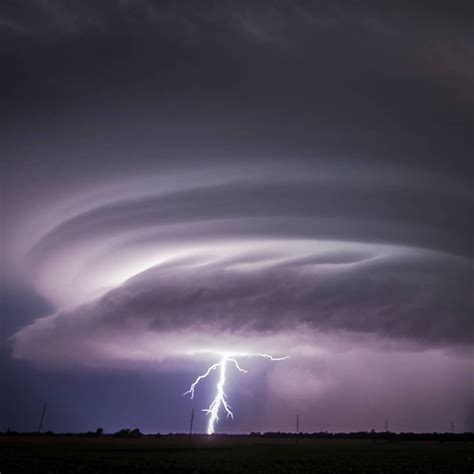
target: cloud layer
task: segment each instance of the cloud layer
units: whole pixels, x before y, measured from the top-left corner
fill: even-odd
[[[378,429],[386,417],[401,420],[395,428],[436,430],[473,425],[474,413],[468,385],[472,379],[473,249],[472,149],[473,57],[472,1],[460,1],[440,6],[424,0],[370,1],[211,1],[33,0],[0,3],[2,126],[2,246],[0,272],[5,283],[0,334],[3,343],[11,336],[4,360],[8,373],[2,406],[11,406],[5,424],[31,431],[32,408],[51,399],[55,430],[89,429],[100,420],[105,429],[119,429],[117,413],[130,415],[130,424],[153,430],[182,430],[182,413],[188,413],[189,402],[178,395],[220,352],[292,354],[293,358],[279,365],[241,357],[249,373],[229,380],[229,392],[240,416],[223,430],[289,429],[284,419],[289,409],[314,422],[309,429]],[[29,367],[34,363],[59,371],[39,372]],[[169,420],[158,425],[151,413]],[[204,385],[202,407],[210,395]]]
[[[300,337],[350,333],[400,341],[421,347],[442,346],[468,346],[473,343],[472,319],[473,301],[469,291],[472,275],[470,248],[461,230],[469,225],[469,198],[458,188],[441,195],[428,187],[400,188],[379,173],[379,181],[367,190],[367,183],[374,179],[369,175],[359,180],[345,181],[343,172],[336,180],[328,171],[323,178],[315,168],[306,168],[304,172],[274,167],[273,178],[264,178],[260,167],[247,179],[229,172],[209,172],[193,178],[192,174],[173,174],[173,192],[151,180],[132,180],[89,197],[81,196],[55,209],[26,257],[37,288],[59,307],[53,315],[37,320],[13,336],[13,356],[53,365],[73,364],[98,365],[177,358],[230,344],[238,352],[256,351],[259,343],[271,351],[280,350],[281,336],[287,334],[286,353],[300,346]]]

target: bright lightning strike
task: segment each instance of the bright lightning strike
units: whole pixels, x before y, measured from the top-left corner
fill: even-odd
[[[210,366],[204,374],[197,377],[188,390],[183,395],[190,394],[191,399],[193,399],[195,394],[195,389],[199,382],[210,375],[212,371],[219,369],[219,377],[216,389],[216,395],[208,408],[203,410],[209,417],[207,432],[209,435],[215,433],[215,426],[219,419],[219,413],[221,406],[228,417],[233,418],[233,413],[230,406],[227,401],[227,397],[224,390],[226,381],[226,372],[228,363],[232,363],[236,367],[239,372],[246,373],[248,372],[241,368],[235,357],[237,356],[224,355],[221,361]],[[263,354],[245,355],[239,354],[240,356],[253,357],[259,357],[267,359],[271,361],[281,361],[289,358],[289,356],[281,357],[274,357],[268,354]]]

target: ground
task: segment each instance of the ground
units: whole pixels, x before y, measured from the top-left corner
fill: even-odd
[[[74,437],[50,437],[0,436],[0,474],[21,473],[29,474],[42,473],[112,473],[116,474],[141,473],[276,473],[394,473],[418,474],[429,473],[449,474],[450,473],[474,473],[474,446],[473,442],[401,441],[395,442],[363,440],[307,439],[235,437],[218,438],[202,436],[191,437],[181,436],[144,437],[136,439],[123,439],[104,436],[96,438]]]

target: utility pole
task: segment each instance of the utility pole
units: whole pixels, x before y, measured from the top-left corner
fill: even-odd
[[[191,436],[193,432],[194,415],[194,409],[193,407],[191,414],[190,422],[190,426],[189,435]]]
[[[385,419],[385,431],[388,432],[389,430],[389,428],[388,419]]]
[[[297,445],[299,441],[299,415],[297,412],[296,417],[296,437],[295,441]]]
[[[454,421],[451,422],[452,434],[456,433],[455,432],[455,425]]]
[[[38,429],[38,433],[42,432],[41,431],[44,418],[47,406],[47,403],[45,402],[43,407],[42,412]]]

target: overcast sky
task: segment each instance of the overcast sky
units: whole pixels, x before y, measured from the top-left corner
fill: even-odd
[[[190,410],[206,408],[213,398],[216,376],[203,381],[195,400],[180,396],[195,378],[227,352],[238,354],[246,375],[229,367],[227,393],[236,418],[220,421],[218,431],[237,432],[293,429],[295,412],[300,412],[303,431],[383,429],[386,417],[394,431],[437,431],[474,429],[473,381],[473,278],[472,113],[474,102],[474,64],[471,2],[353,2],[331,1],[206,2],[17,0],[0,6],[0,50],[4,72],[0,79],[2,99],[2,293],[2,381],[0,429],[36,430],[42,404],[49,401],[45,428],[60,431],[138,427],[147,432],[186,431]],[[292,358],[276,362],[250,357],[263,352]],[[198,430],[205,431],[206,415],[202,412],[195,421]]]

